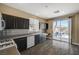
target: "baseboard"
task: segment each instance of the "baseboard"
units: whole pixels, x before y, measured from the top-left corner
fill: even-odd
[[[54,39],[52,40],[63,42],[72,44],[69,42],[63,41]]]
[[[77,45],[79,45],[79,43],[73,43],[72,41],[72,44]]]

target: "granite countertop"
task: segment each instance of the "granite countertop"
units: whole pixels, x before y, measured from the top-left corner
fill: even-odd
[[[17,35],[6,36],[0,37],[0,39],[14,39],[24,37],[32,36],[38,34],[40,34],[40,32],[32,32],[34,33],[30,33]]]

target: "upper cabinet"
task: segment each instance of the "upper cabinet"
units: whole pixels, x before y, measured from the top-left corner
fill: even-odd
[[[4,14],[2,14],[4,21],[5,19],[5,25],[6,23],[5,29],[29,29],[29,19],[27,19],[23,18],[10,15]]]
[[[39,20],[33,18],[27,19],[23,18],[10,15],[4,14],[2,14],[4,20],[6,25],[5,28],[6,29],[27,29],[37,31],[39,30]]]
[[[6,29],[10,29],[10,28],[14,29],[15,27],[15,23],[14,25],[15,20],[14,19],[13,21],[14,17],[8,15],[2,14],[4,21],[5,19],[5,25],[6,23],[5,28]]]

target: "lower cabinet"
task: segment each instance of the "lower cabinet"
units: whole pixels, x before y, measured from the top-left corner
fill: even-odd
[[[35,35],[35,45],[38,45],[36,44],[40,43],[41,39],[39,34],[37,35]]]
[[[46,36],[42,34],[39,34],[35,35],[35,45],[36,45],[45,41],[46,40]]]
[[[24,37],[15,39],[14,40],[17,46],[17,48],[19,51],[20,52],[26,50],[27,44],[27,37]]]
[[[26,49],[31,47],[35,45],[35,41],[34,36],[27,36],[29,37],[25,37],[14,39],[14,40],[17,46],[17,48],[19,51],[20,52],[26,50]]]
[[[30,36],[28,37],[27,38],[27,48],[29,48],[35,45],[35,41],[34,36]]]
[[[15,42],[17,46],[17,48],[19,51],[20,52],[26,50],[26,49],[38,44],[45,41],[46,40],[44,35],[37,34],[37,35],[25,37],[14,39]]]
[[[44,42],[46,39],[46,35],[42,34],[40,35],[41,41],[42,42]]]

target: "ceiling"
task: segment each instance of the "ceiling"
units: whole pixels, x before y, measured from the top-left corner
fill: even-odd
[[[49,19],[47,18],[52,18],[64,15],[78,12],[79,10],[79,3],[4,3],[7,5],[21,10],[32,14],[36,16],[38,16],[42,18]]]

